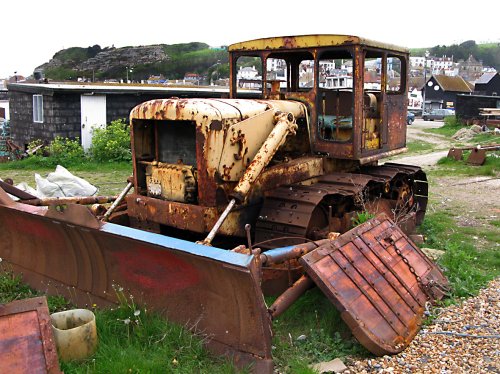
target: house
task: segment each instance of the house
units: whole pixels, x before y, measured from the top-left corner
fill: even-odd
[[[0,118],[4,118],[8,120],[10,119],[9,108],[8,92],[7,89],[2,89],[0,86]]]
[[[470,55],[468,59],[464,61],[462,60],[458,62],[459,72],[458,74],[467,81],[472,82],[476,81],[482,74],[483,66],[482,62],[475,59],[473,55]]]
[[[244,67],[240,66],[240,68],[237,73],[238,87],[252,89],[262,89],[262,77],[258,75],[259,73],[255,66],[249,67]]]
[[[449,108],[455,108],[457,94],[471,94],[473,91],[473,87],[459,76],[433,75],[426,83],[423,89],[423,95],[425,98],[425,111],[428,111],[432,109]]]
[[[478,95],[489,95],[493,96],[500,95],[500,73],[496,72],[489,72],[483,74],[475,83],[475,88],[474,93]]]
[[[10,109],[11,131],[12,140],[18,145],[25,148],[31,141],[38,139],[51,141],[58,136],[74,139],[80,137],[82,146],[86,149],[90,148],[92,137],[92,128],[101,127],[114,120],[128,117],[131,109],[140,103],[153,99],[174,97],[188,97],[219,98],[228,96],[228,89],[222,88],[184,87],[180,88],[145,85],[118,85],[54,83],[49,84],[33,83],[14,83],[8,85],[8,94]]]
[[[188,83],[194,84],[195,85],[199,85],[202,79],[202,78],[199,74],[193,73],[186,73],[184,77],[184,80]]]

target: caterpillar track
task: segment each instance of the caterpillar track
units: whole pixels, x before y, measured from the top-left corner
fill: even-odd
[[[375,214],[383,211],[396,220],[407,231],[412,231],[424,218],[428,197],[428,188],[426,176],[420,167],[389,163],[379,166],[362,167],[358,172],[352,173],[339,172],[325,175],[310,184],[298,183],[277,188],[266,196],[256,226],[256,243],[264,249],[296,244],[305,238],[315,240],[326,237],[329,232],[345,232],[351,228],[358,212],[367,212]]]

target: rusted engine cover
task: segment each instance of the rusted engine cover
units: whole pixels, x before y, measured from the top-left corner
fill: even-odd
[[[395,354],[406,348],[420,329],[425,303],[430,299],[440,298],[444,295],[441,291],[447,287],[447,280],[441,272],[400,229],[397,225],[384,214],[380,214],[375,218],[347,232],[334,241],[323,245],[301,258],[301,262],[308,274],[339,310],[343,319],[361,344],[376,355]]]
[[[39,297],[14,301],[8,304],[0,305],[0,373],[46,373],[55,374],[61,373],[52,331],[52,326],[45,297]]]

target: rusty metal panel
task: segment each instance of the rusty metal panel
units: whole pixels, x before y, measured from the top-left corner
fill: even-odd
[[[16,301],[0,306],[0,373],[48,373],[52,374],[61,373],[58,360],[56,348],[52,332],[52,327],[45,296],[29,299]]]
[[[272,110],[268,110],[230,126],[224,144],[218,169],[219,173],[224,181],[238,181],[241,177],[274,127],[274,118],[275,112]]]
[[[300,261],[309,275],[339,310],[343,319],[351,329],[354,335],[368,350],[377,355],[394,354],[403,350],[411,341],[420,329],[425,304],[431,296],[439,296],[439,290],[447,287],[447,281],[439,270],[405,235],[384,213],[355,228],[328,244],[323,245],[302,257]]]
[[[473,149],[472,149],[470,154],[466,162],[471,165],[478,166],[479,166],[483,165],[486,159],[486,150],[482,148],[475,148]]]
[[[447,155],[448,158],[451,158],[457,161],[458,161],[462,160],[463,154],[463,149],[459,148],[450,148],[450,149]]]
[[[229,46],[228,49],[231,52],[240,51],[263,50],[277,50],[303,48],[311,48],[349,45],[354,44],[380,48],[384,48],[408,53],[407,48],[397,46],[390,44],[374,41],[356,36],[346,35],[323,34],[317,35],[289,36],[265,38],[236,43]]]

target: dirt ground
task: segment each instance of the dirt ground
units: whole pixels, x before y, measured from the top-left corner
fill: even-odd
[[[441,208],[445,207],[456,212],[462,213],[472,221],[476,219],[500,219],[500,201],[497,197],[500,190],[500,176],[492,177],[465,177],[461,176],[451,177],[439,177],[431,176],[429,180],[429,186],[430,210],[435,209],[434,204],[439,204]],[[401,156],[390,161],[406,164],[420,166],[427,172],[434,169],[438,160],[446,156],[452,144],[449,138],[440,135],[427,133],[422,130],[442,126],[443,122],[439,121],[429,122],[417,119],[412,126],[408,126],[407,141],[420,140],[434,144],[434,151],[422,154],[410,156]]]

